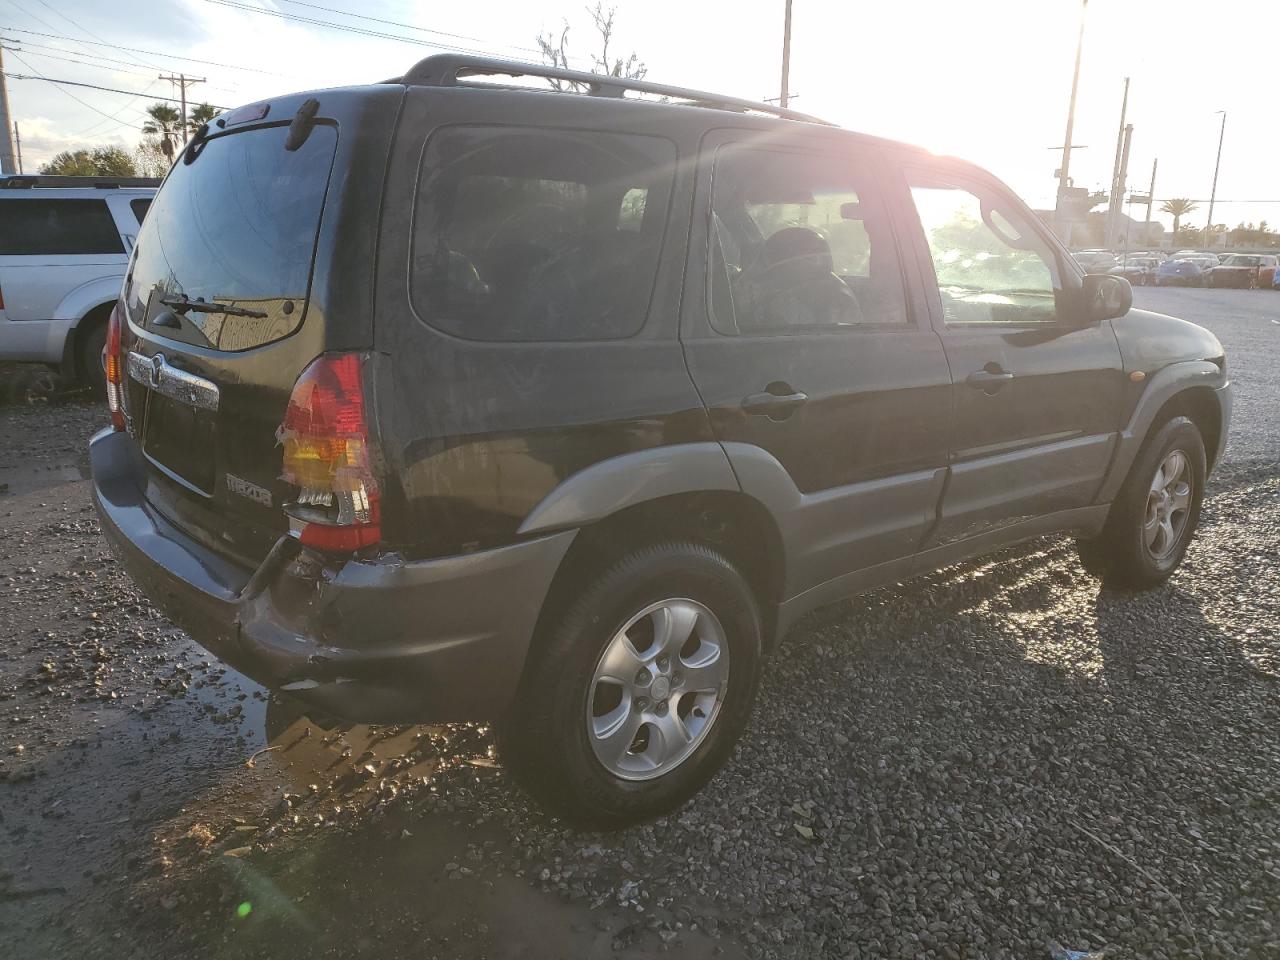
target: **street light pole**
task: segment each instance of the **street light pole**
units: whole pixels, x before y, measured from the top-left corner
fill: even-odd
[[[1216,198],[1216,188],[1218,180],[1223,142],[1225,131],[1226,111],[1215,111],[1222,115],[1220,134],[1208,212],[1208,219],[1205,233],[1206,247],[1211,246],[1212,236],[1213,212]]]
[[[1151,180],[1147,198],[1147,211],[1144,225],[1143,242],[1145,246],[1151,244],[1150,231],[1150,226],[1152,218],[1154,202],[1154,195],[1158,162],[1158,157],[1153,162]]]
[[[1116,244],[1119,231],[1119,224],[1125,189],[1125,175],[1122,169],[1122,154],[1126,140],[1126,126],[1127,104],[1130,86],[1130,77],[1124,77],[1124,92],[1117,139],[1112,181],[1110,190],[1104,238],[1105,245],[1111,247]]]
[[[1075,111],[1076,105],[1088,0],[1082,0],[1081,18],[1077,45],[1061,163],[1059,170],[1058,206],[1059,216],[1059,232],[1064,242],[1069,244],[1071,231],[1069,221],[1063,211],[1063,200],[1071,182],[1069,174]]]
[[[789,104],[789,71],[791,36],[792,0],[785,0],[785,10],[781,82],[779,103],[781,108],[786,109]]]

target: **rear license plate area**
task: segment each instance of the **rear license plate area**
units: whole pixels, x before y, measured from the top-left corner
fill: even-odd
[[[184,404],[152,391],[148,402],[143,443],[143,449],[147,457],[166,472],[208,496],[212,496],[215,483],[215,466],[213,414]]]

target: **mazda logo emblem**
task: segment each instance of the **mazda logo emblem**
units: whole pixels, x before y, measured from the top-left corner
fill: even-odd
[[[150,384],[153,388],[158,387],[160,379],[161,372],[166,363],[165,358],[162,353],[157,353],[151,357],[150,364],[151,368],[150,373]]]

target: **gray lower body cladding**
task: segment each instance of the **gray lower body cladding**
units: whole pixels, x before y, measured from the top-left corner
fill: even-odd
[[[286,536],[256,570],[234,564],[206,548],[160,515],[144,498],[139,450],[129,434],[102,431],[91,442],[95,502],[106,537],[131,576],[167,615],[214,655],[267,687],[284,690],[321,712],[357,722],[409,722],[495,718],[501,716],[515,696],[537,618],[553,576],[574,537],[573,530],[528,540],[501,548],[434,560],[406,561],[393,555],[334,564],[310,553]]]

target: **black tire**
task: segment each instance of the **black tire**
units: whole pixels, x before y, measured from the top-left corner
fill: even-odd
[[[1203,441],[1196,425],[1186,416],[1176,416],[1154,429],[1145,442],[1110,510],[1103,532],[1096,538],[1078,541],[1081,561],[1087,571],[1101,578],[1108,587],[1135,591],[1151,589],[1164,583],[1180,565],[1198,524],[1207,470]],[[1185,455],[1188,471],[1189,505],[1171,546],[1156,555],[1147,543],[1145,529],[1148,516],[1148,497],[1157,471],[1175,450]]]
[[[1102,579],[1106,576],[1109,566],[1109,552],[1101,537],[1089,539],[1081,538],[1077,540],[1077,549],[1082,566],[1089,575]]]
[[[106,397],[106,379],[102,356],[106,341],[107,327],[106,322],[96,322],[80,337],[79,354],[79,370],[83,383],[91,389],[97,397]]]
[[[506,764],[531,794],[553,813],[583,827],[610,829],[651,819],[673,811],[704,786],[724,764],[748,720],[754,700],[762,653],[761,617],[750,587],[730,562],[714,550],[695,542],[666,542],[634,550],[615,563],[589,585],[543,632],[532,650],[517,700],[507,718],[498,725],[499,745]],[[648,780],[629,780],[616,775],[595,756],[587,730],[595,670],[608,643],[638,612],[667,598],[687,598],[709,609],[721,623],[729,649],[730,678],[715,718],[694,751],[667,773]]]

